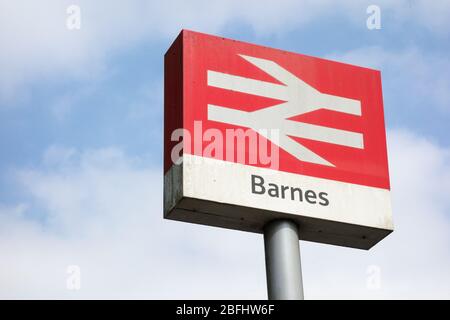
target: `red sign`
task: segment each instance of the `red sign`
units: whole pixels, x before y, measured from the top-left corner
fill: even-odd
[[[380,72],[370,69],[189,31],[182,31],[165,56],[164,217],[171,219],[261,233],[268,221],[281,218],[293,220],[299,226],[301,239],[338,245],[369,249],[393,230]]]
[[[249,128],[255,131],[270,127],[280,130],[277,142],[262,136],[258,137],[274,147],[279,155],[278,170],[293,173],[381,188],[390,189],[389,181],[380,73],[379,71],[299,54],[184,30],[172,48],[173,57],[180,60],[166,69],[166,78],[177,83],[165,84],[182,92],[182,97],[173,92],[166,93],[166,103],[179,109],[166,115],[166,137],[170,136],[173,129],[184,128],[195,135],[195,123],[201,123],[201,130],[218,129],[225,135],[228,128]],[[185,146],[184,152],[229,161],[238,161],[237,157],[225,158],[230,146],[224,143],[222,152],[204,153],[210,142],[202,139],[200,148],[193,145],[198,136],[190,140],[191,146]],[[175,143],[166,138],[165,171],[171,167],[170,150]],[[259,160],[250,162],[252,151],[246,149],[245,164],[260,167],[269,167]]]

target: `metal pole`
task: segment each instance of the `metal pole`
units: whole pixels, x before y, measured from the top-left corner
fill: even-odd
[[[268,296],[269,300],[304,300],[301,270],[299,241],[298,226],[293,222],[289,220],[275,220],[268,223],[264,229],[264,234],[265,254]]]

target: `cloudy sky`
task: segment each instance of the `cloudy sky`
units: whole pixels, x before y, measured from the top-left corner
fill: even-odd
[[[164,1],[0,0],[0,298],[143,298],[266,299],[263,241],[261,235],[162,220],[162,102],[163,55],[181,29],[185,28],[379,69],[382,73],[392,189],[395,232],[368,251],[301,242],[301,250],[305,295],[306,299],[385,298],[450,298],[450,115],[450,2],[417,0],[377,1],[255,1]],[[372,4],[381,8],[381,30],[367,29],[367,7]],[[70,4],[80,9],[80,29],[67,28]]]

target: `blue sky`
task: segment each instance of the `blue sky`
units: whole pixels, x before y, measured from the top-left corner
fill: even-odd
[[[297,52],[380,69],[382,74],[396,232],[369,252],[301,242],[306,298],[364,297],[369,298],[428,297],[450,298],[450,275],[449,230],[450,144],[448,140],[450,115],[450,3],[446,1],[198,1],[126,1],[0,1],[0,188],[0,297],[51,297],[74,298],[107,297],[172,298],[266,298],[262,238],[256,235],[166,221],[162,221],[161,200],[163,55],[181,29],[185,28]],[[82,285],[81,290],[67,290],[67,265],[80,265]],[[366,9],[372,3],[381,8],[381,30],[368,30]],[[77,4],[81,11],[81,29],[69,30],[66,26],[67,6]],[[366,286],[372,270],[380,270],[382,286],[376,289]],[[428,271],[428,276],[417,285],[417,279]],[[413,283],[424,290],[408,290]],[[345,283],[347,287],[342,293],[339,288]]]

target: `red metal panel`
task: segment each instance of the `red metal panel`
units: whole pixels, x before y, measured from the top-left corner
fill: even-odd
[[[295,141],[331,162],[335,166],[327,166],[300,160],[282,148],[278,148],[280,157],[279,170],[287,172],[386,189],[390,189],[387,156],[380,71],[251,44],[184,30],[177,39],[165,57],[165,173],[170,167],[170,150],[175,143],[170,141],[170,131],[181,126],[194,134],[194,121],[201,121],[203,131],[211,128],[218,129],[225,135],[226,128],[237,128],[230,124],[208,120],[207,104],[212,104],[245,111],[253,111],[273,106],[282,102],[275,99],[208,86],[207,77],[208,70],[278,84],[282,83],[259,68],[243,59],[240,55],[244,55],[269,60],[274,62],[322,93],[357,100],[361,102],[361,115],[356,115],[321,109],[291,117],[291,120],[354,132],[363,134],[364,149],[356,148],[302,138],[290,137]],[[210,142],[204,140],[201,150],[195,150],[193,141],[191,141],[191,153],[201,156]],[[268,166],[259,162],[246,164],[261,167]],[[180,62],[181,44],[183,58]],[[228,145],[224,145],[224,155]]]
[[[164,174],[172,167],[171,153],[172,148],[176,145],[177,141],[171,141],[171,134],[175,129],[183,127],[183,32],[182,32],[167,51],[164,57],[164,69],[165,73],[164,78]]]

